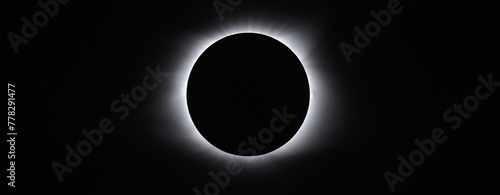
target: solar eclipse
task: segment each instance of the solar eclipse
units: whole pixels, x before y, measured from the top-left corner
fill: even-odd
[[[189,77],[187,89],[187,102],[190,116],[197,129],[204,138],[215,147],[227,153],[244,156],[249,156],[265,154],[275,150],[287,143],[297,132],[305,119],[309,105],[310,91],[307,75],[299,59],[287,46],[275,39],[265,35],[254,33],[241,33],[228,36],[216,42],[206,49],[198,59],[192,69]]]
[[[270,162],[320,150],[331,142],[331,137],[336,131],[331,128],[323,128],[327,126],[332,127],[333,123],[337,123],[338,112],[334,105],[338,103],[339,99],[336,95],[340,92],[337,85],[325,85],[332,79],[325,76],[325,71],[323,67],[330,63],[326,56],[315,52],[320,42],[317,38],[319,33],[317,24],[312,21],[298,19],[287,23],[278,23],[284,18],[274,18],[270,16],[254,16],[246,18],[241,18],[233,22],[225,22],[223,27],[217,28],[206,26],[195,32],[186,34],[182,39],[178,39],[176,44],[180,49],[169,51],[165,56],[178,56],[164,63],[174,64],[172,73],[169,77],[169,82],[171,86],[165,94],[166,101],[158,109],[158,116],[169,122],[162,124],[166,126],[157,130],[159,138],[166,146],[176,148],[179,152],[196,161],[216,161],[224,163],[231,159],[235,159],[247,166],[270,166],[265,164]],[[309,104],[306,116],[300,128],[288,142],[277,149],[263,155],[245,156],[224,151],[216,147],[205,138],[197,128],[191,116],[187,100],[188,82],[193,68],[198,60],[206,50],[217,42],[232,35],[242,34],[243,33],[252,33],[267,36],[280,42],[293,52],[300,61],[306,73],[310,90]],[[257,133],[260,129],[269,127],[269,123],[275,113],[270,108],[266,113],[270,117],[265,119],[267,124],[256,129]],[[249,134],[237,143],[248,142],[248,136],[259,136],[255,134]],[[324,114],[332,109],[333,115]],[[276,109],[282,111],[283,107],[277,106]],[[291,111],[287,112],[291,114],[296,114]]]

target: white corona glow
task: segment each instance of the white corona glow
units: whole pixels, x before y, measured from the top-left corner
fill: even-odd
[[[242,19],[232,23],[225,22],[216,29],[209,27],[198,33],[186,35],[185,39],[178,45],[184,49],[175,52],[177,60],[173,65],[177,65],[168,82],[176,83],[172,90],[167,92],[170,102],[166,109],[168,113],[176,112],[177,116],[174,120],[178,129],[174,129],[175,138],[170,138],[184,146],[184,152],[207,158],[226,161],[230,159],[253,164],[265,164],[272,163],[271,159],[288,157],[308,151],[323,144],[317,142],[325,139],[333,129],[324,128],[325,118],[322,113],[326,113],[327,105],[335,101],[332,97],[327,97],[331,88],[325,86],[326,79],[317,65],[325,62],[311,56],[314,48],[317,43],[315,37],[319,37],[319,30],[311,22],[289,19],[284,21],[275,19],[252,17],[254,18]],[[188,79],[193,66],[201,54],[212,44],[225,37],[239,33],[256,33],[266,35],[280,41],[294,52],[304,67],[308,78],[311,95],[308,112],[302,126],[291,140],[281,147],[269,153],[263,155],[248,157],[229,154],[213,146],[199,133],[191,119],[188,109],[186,95]],[[186,147],[194,152],[185,151]]]

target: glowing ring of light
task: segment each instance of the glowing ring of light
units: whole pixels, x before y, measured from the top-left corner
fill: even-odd
[[[178,72],[173,72],[170,77],[175,84],[173,91],[169,91],[170,104],[173,108],[167,107],[168,112],[175,112],[181,129],[174,129],[175,133],[175,137],[172,141],[179,142],[183,145],[192,150],[192,154],[199,156],[206,156],[220,160],[236,160],[244,162],[263,162],[274,158],[285,157],[304,152],[321,146],[321,143],[317,143],[318,140],[323,140],[331,134],[332,129],[322,127],[326,120],[322,114],[326,113],[327,107],[323,105],[332,103],[336,100],[329,96],[331,88],[326,87],[327,78],[323,75],[317,66],[326,61],[311,58],[311,54],[316,44],[315,38],[318,33],[311,29],[307,26],[308,22],[293,23],[273,22],[270,20],[259,20],[254,18],[249,20],[235,22],[230,24],[226,22],[223,24],[226,28],[216,30],[212,32],[203,32],[198,35],[185,37],[192,42],[188,42],[179,43],[179,47],[184,47],[179,57],[178,61],[172,63],[179,65]],[[186,96],[188,78],[191,70],[199,56],[211,45],[217,41],[227,36],[245,32],[252,33],[257,33],[269,36],[279,41],[291,49],[299,59],[304,67],[309,81],[311,96],[308,113],[301,127],[292,139],[287,143],[281,147],[265,155],[246,157],[230,154],[222,151],[210,144],[197,130],[192,121],[188,110]]]

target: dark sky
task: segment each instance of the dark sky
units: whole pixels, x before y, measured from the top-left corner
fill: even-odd
[[[386,26],[378,24],[380,32],[365,36],[371,41],[355,44],[356,27],[365,32],[365,24],[375,24],[371,11],[388,13],[388,1],[348,1],[322,2],[300,1],[294,2],[244,1],[225,13],[222,22],[211,1],[72,1],[63,5],[59,3],[57,12],[29,36],[26,44],[20,44],[17,53],[9,40],[9,34],[23,35],[23,17],[33,22],[33,15],[43,10],[36,1],[21,0],[1,2],[2,25],[1,54],[4,83],[15,84],[16,124],[16,188],[9,187],[8,192],[14,194],[50,193],[57,194],[194,194],[193,187],[203,192],[204,185],[214,181],[208,172],[226,171],[226,163],[242,159],[212,154],[214,150],[205,150],[189,138],[193,130],[182,126],[179,121],[191,121],[182,114],[188,106],[176,104],[176,98],[185,98],[179,89],[187,82],[181,79],[187,62],[194,62],[193,56],[186,54],[200,49],[201,45],[192,44],[202,37],[224,36],[225,29],[234,29],[235,25],[247,22],[293,36],[294,49],[307,52],[308,63],[321,77],[307,76],[315,83],[312,100],[321,112],[309,113],[314,135],[304,127],[305,144],[276,157],[238,164],[239,173],[230,176],[227,186],[219,189],[219,194],[327,194],[392,194],[384,174],[387,170],[405,181],[394,184],[394,194],[495,194],[499,192],[500,87],[494,82],[500,82],[500,61],[498,13],[493,4],[474,2],[401,0],[400,11],[395,10]],[[74,148],[86,138],[82,131],[91,132],[100,126],[110,127],[102,140],[70,173],[64,173],[60,182],[51,165],[56,162],[66,165],[66,145]],[[128,94],[144,85],[144,78],[158,67],[169,76],[150,77],[146,83],[151,88],[140,102],[123,107],[122,94]],[[410,155],[426,155],[406,178],[398,171],[400,154],[406,161]],[[434,138],[434,150],[428,156],[413,141]],[[350,55],[352,61],[348,63],[340,47],[342,41],[361,51]],[[9,159],[3,165],[8,168]],[[232,4],[219,0],[225,5]]]

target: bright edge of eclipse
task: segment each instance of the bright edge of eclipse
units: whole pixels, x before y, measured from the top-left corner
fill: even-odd
[[[289,22],[266,20],[249,20],[230,23],[226,21],[215,29],[202,31],[198,34],[190,34],[183,38],[188,40],[178,44],[183,49],[175,53],[177,56],[173,63],[177,65],[168,80],[174,82],[173,90],[168,92],[169,106],[166,111],[177,115],[174,126],[181,129],[175,129],[175,141],[185,146],[184,152],[191,154],[189,150],[194,150],[193,155],[203,156],[220,160],[236,160],[242,162],[265,163],[272,159],[285,157],[303,153],[322,146],[318,141],[325,141],[325,136],[330,136],[331,127],[324,126],[325,120],[324,114],[328,108],[322,104],[329,104],[335,101],[328,94],[328,90],[324,83],[328,80],[320,71],[319,63],[325,63],[325,60],[313,59],[312,54],[314,48],[317,43],[315,39],[318,35],[318,31],[306,21],[294,22],[287,20]],[[189,113],[186,95],[189,76],[194,64],[206,49],[219,40],[228,36],[240,33],[254,33],[266,35],[277,40],[285,45],[298,57],[306,72],[311,94],[309,106],[307,114],[302,125],[295,135],[285,144],[279,148],[269,153],[257,156],[239,156],[225,152],[212,145],[199,133],[192,120]]]

